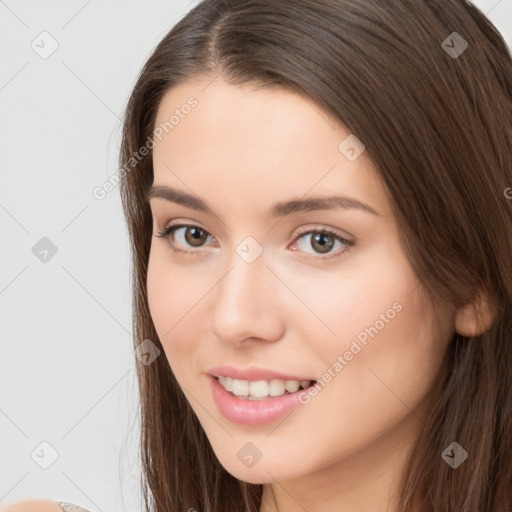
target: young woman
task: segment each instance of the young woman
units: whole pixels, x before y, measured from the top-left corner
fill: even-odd
[[[428,511],[503,512],[512,510],[512,58],[496,28],[472,4],[462,0],[401,1],[335,0],[206,0],[194,8],[162,40],[142,70],[127,107],[121,160],[122,196],[133,248],[135,342],[147,356],[139,371],[142,406],[142,451],[148,511],[261,511],[424,512]]]
[[[482,12],[465,0],[394,1],[344,0],[205,0],[192,9],[162,40],[142,70],[126,110],[120,169],[122,199],[132,246],[134,329],[141,397],[143,485],[146,511],[257,512],[431,512],[503,512],[512,510],[512,58],[503,38]]]

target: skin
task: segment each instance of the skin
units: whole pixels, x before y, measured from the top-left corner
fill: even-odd
[[[218,459],[229,473],[243,481],[265,484],[261,511],[383,512],[397,510],[395,493],[401,468],[428,412],[427,398],[455,327],[454,312],[436,313],[402,249],[390,203],[382,181],[365,152],[351,162],[337,148],[350,132],[307,99],[282,89],[258,89],[250,85],[229,85],[219,78],[209,85],[200,79],[170,89],[159,106],[156,125],[164,122],[193,95],[199,104],[154,147],[154,184],[175,187],[203,199],[216,214],[210,215],[158,198],[151,199],[154,234],[171,224],[189,223],[208,232],[203,244],[192,245],[184,227],[174,232],[175,247],[195,253],[173,253],[170,248],[172,239],[152,237],[147,286],[151,315],[171,368],[204,429]],[[373,325],[396,301],[403,307],[308,404],[297,407],[287,418],[262,426],[239,425],[226,419],[215,405],[207,373],[213,366],[225,364],[243,367],[254,365],[319,379],[365,328]],[[348,195],[373,207],[379,216],[356,209],[322,210],[295,214],[279,219],[267,217],[267,210],[278,201],[335,194]],[[298,238],[300,232],[329,228],[355,244],[347,247],[338,241],[325,255],[309,234]],[[261,245],[263,253],[250,265],[236,253],[236,247],[249,235]],[[236,452],[249,441],[262,452],[262,458],[250,469],[240,462]]]
[[[14,503],[7,505],[0,505],[0,512],[62,512],[61,507],[55,502],[50,500],[36,499],[30,500],[25,500]]]

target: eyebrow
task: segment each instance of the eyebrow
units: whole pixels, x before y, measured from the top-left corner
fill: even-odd
[[[369,205],[358,200],[347,196],[326,196],[324,197],[314,197],[307,199],[294,199],[276,203],[269,209],[268,214],[271,217],[282,217],[294,214],[320,210],[330,210],[339,208],[344,209],[357,209],[377,216],[381,216],[376,210]],[[157,186],[153,185],[148,191],[146,195],[146,201],[155,198],[159,198],[208,214],[215,215],[212,209],[203,201],[197,197],[186,192],[166,186]]]

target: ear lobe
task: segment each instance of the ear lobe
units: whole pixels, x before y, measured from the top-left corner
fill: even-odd
[[[458,334],[467,337],[473,337],[481,335],[490,328],[496,315],[496,310],[495,306],[491,304],[487,296],[479,294],[478,298],[473,302],[462,307],[457,312],[455,318],[455,329]]]

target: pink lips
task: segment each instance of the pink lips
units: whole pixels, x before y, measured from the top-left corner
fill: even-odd
[[[237,397],[225,389],[218,381],[216,377],[210,375],[212,391],[214,399],[221,413],[229,420],[236,423],[255,426],[267,424],[280,418],[291,412],[293,408],[302,403],[299,399],[300,393],[307,393],[303,389],[294,393],[286,394],[276,397],[270,397],[266,399],[254,401]]]

